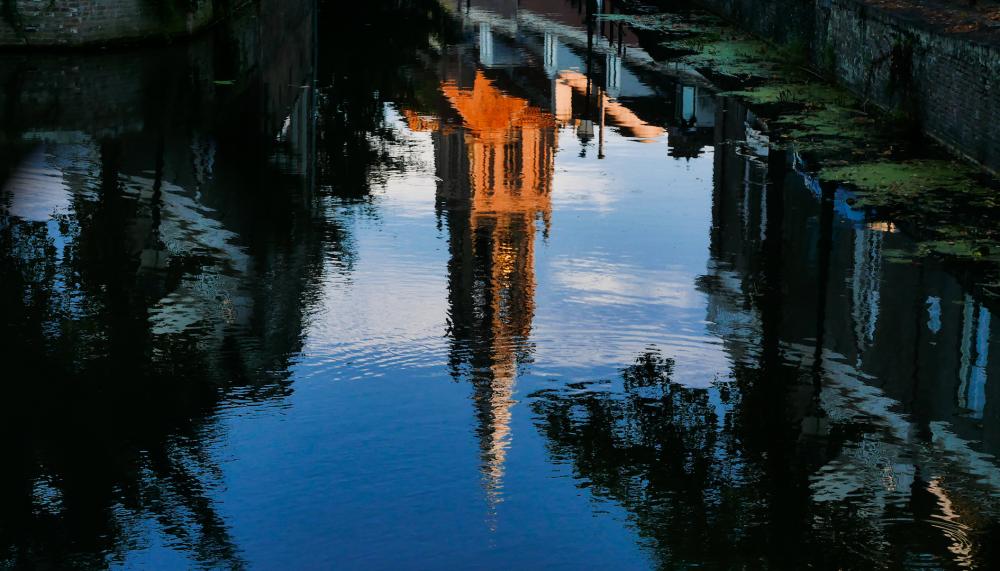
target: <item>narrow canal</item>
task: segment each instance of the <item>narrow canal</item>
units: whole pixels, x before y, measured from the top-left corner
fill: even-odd
[[[892,224],[868,220],[843,188],[831,193],[806,174],[795,153],[767,149],[748,109],[689,70],[663,71],[629,30],[589,19],[581,0],[320,2],[317,11],[282,8],[279,24],[248,14],[186,45],[92,54],[0,57],[2,96],[0,259],[3,381],[0,489],[0,560],[6,566],[53,568],[485,568],[996,567],[1000,501],[1000,363],[991,304],[963,274],[932,260],[910,260],[911,238]]]

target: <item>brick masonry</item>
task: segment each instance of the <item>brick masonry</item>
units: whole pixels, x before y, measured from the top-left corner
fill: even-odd
[[[98,139],[133,135],[147,131],[151,122],[187,126],[232,119],[254,132],[267,133],[269,140],[277,133],[295,103],[309,86],[314,65],[315,33],[315,6],[313,2],[293,0],[256,0],[252,8],[236,11],[217,26],[186,41],[116,50],[61,50],[39,53],[22,50],[0,51],[0,141],[27,139],[60,140],[83,136]]]
[[[864,0],[698,0],[702,4],[756,34],[781,42],[801,46],[809,51],[813,66],[868,101],[916,121],[925,133],[995,173],[1000,173],[1000,30],[989,34],[956,33],[909,13],[901,14],[882,9]]]
[[[214,21],[217,2],[213,0],[5,0],[0,21],[0,46],[75,46],[189,34]]]

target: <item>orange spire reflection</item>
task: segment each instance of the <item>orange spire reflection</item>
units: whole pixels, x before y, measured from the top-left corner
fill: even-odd
[[[451,289],[451,309],[457,357],[473,370],[484,485],[492,509],[500,500],[508,443],[518,365],[530,356],[528,344],[534,310],[535,283],[534,268],[536,221],[540,219],[548,229],[551,211],[550,199],[557,136],[555,116],[501,90],[478,69],[470,88],[455,81],[442,81],[441,91],[448,104],[460,115],[462,128],[447,131],[435,120],[406,113],[410,128],[435,132],[435,157],[441,182],[438,186],[439,201],[447,203],[452,256],[451,281],[465,284]]]
[[[550,114],[530,105],[526,100],[507,94],[496,88],[481,71],[477,71],[472,89],[461,89],[453,82],[442,83],[442,92],[461,117],[466,130],[465,141],[468,152],[473,216],[495,213],[539,213],[548,222],[550,210],[550,193],[556,143],[555,118]]]

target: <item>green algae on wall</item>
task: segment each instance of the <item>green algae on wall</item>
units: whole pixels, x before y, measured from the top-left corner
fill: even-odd
[[[786,140],[796,151],[816,154],[820,159],[820,163],[837,160],[847,153],[856,154],[871,154],[877,151],[876,147],[882,137],[876,126],[876,121],[860,110],[845,106],[831,104],[805,108],[797,112],[782,114],[773,122],[782,129],[782,139]]]
[[[848,105],[855,99],[849,93],[824,83],[816,82],[799,82],[779,81],[755,87],[751,87],[744,89],[724,92],[720,95],[739,97],[754,105],[761,105],[787,103]]]
[[[837,156],[871,148],[881,132],[872,119],[861,110],[862,105],[852,94],[822,81],[803,70],[801,48],[775,46],[735,30],[716,17],[700,13],[679,14],[607,15],[602,19],[626,23],[639,29],[652,30],[663,34],[660,45],[678,54],[676,61],[713,76],[724,76],[738,84],[721,95],[738,97],[751,105],[769,107],[770,122],[775,131],[771,145],[794,148],[798,151]]]
[[[927,159],[906,161],[880,161],[820,169],[819,180],[848,184],[858,190],[860,205],[879,208],[918,231],[917,249],[908,255],[914,259],[922,256],[935,255],[958,260],[1000,262],[1000,233],[991,222],[1000,208],[1000,194],[994,189],[979,182],[980,171],[968,165],[948,160]],[[905,259],[906,255],[899,253],[898,258]]]
[[[660,33],[659,45],[675,55],[671,60],[690,66],[728,89],[719,95],[739,98],[752,107],[766,129],[770,146],[789,149],[806,159],[805,164],[827,184],[846,184],[858,190],[857,207],[875,208],[879,215],[906,227],[918,242],[912,251],[894,253],[893,262],[915,262],[926,255],[961,261],[1000,263],[1000,234],[992,220],[1000,218],[1000,194],[980,182],[981,172],[970,165],[939,158],[915,159],[901,149],[894,118],[869,114],[866,103],[847,90],[833,86],[806,69],[800,53],[761,41],[739,32],[713,16],[685,14],[608,15],[603,18]]]
[[[717,17],[701,12],[678,14],[669,13],[659,14],[599,14],[598,19],[605,21],[622,23],[639,30],[655,31],[663,35],[660,46],[682,55],[678,61],[696,68],[709,69],[716,73],[737,76],[769,77],[776,72],[774,62],[763,56],[774,48],[768,44],[728,27]]]
[[[929,192],[946,190],[957,193],[991,195],[991,191],[974,183],[973,178],[978,172],[970,167],[953,161],[939,160],[915,160],[911,161],[883,161],[853,165],[823,168],[820,172],[820,179],[850,184],[862,191],[873,193],[898,193],[915,198]]]
[[[775,78],[782,72],[780,63],[768,58],[770,51],[769,45],[761,41],[741,37],[727,38],[723,37],[706,41],[702,38],[693,38],[668,43],[671,47],[694,50],[694,54],[681,58],[681,62],[696,68],[710,69],[715,73],[732,76],[743,76],[759,78]]]

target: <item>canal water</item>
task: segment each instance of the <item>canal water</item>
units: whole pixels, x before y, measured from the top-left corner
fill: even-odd
[[[0,255],[3,391],[0,437],[0,562],[9,567],[68,568],[511,569],[994,567],[1000,520],[1000,362],[991,302],[978,294],[968,273],[903,255],[914,247],[905,232],[854,209],[850,190],[819,185],[793,153],[767,150],[750,109],[717,93],[696,71],[654,60],[632,31],[586,18],[586,2],[564,0],[343,2],[268,2],[187,45],[90,54],[0,57],[2,96]]]

